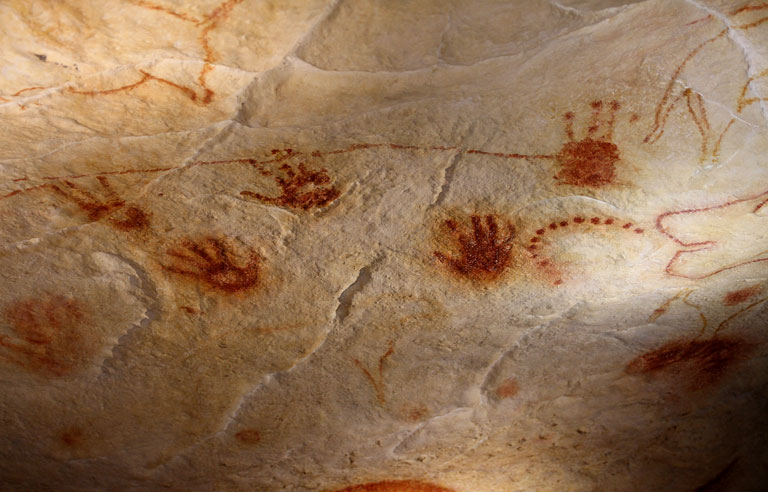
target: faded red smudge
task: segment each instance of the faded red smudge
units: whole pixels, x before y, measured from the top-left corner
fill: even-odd
[[[340,196],[340,191],[332,186],[328,186],[331,181],[326,169],[322,169],[315,171],[307,169],[301,162],[298,166],[298,172],[288,164],[283,164],[279,169],[284,173],[285,177],[277,176],[275,180],[282,190],[282,194],[277,197],[270,197],[249,191],[243,191],[239,194],[267,203],[284,207],[306,210],[319,207],[325,207],[335,200]]]
[[[95,340],[85,337],[88,332],[84,324],[86,320],[85,308],[74,298],[53,294],[44,294],[39,298],[30,298],[17,301],[6,307],[4,314],[14,334],[13,338],[0,335],[0,346],[8,350],[0,353],[3,357],[25,368],[43,375],[59,377],[67,375],[73,372],[91,359],[97,350]]]
[[[450,489],[430,483],[426,482],[411,480],[397,480],[391,481],[372,482],[364,484],[350,486],[342,489],[338,489],[334,492],[455,492]]]
[[[461,231],[458,222],[452,219],[446,220],[444,224],[448,230],[450,235],[458,244],[459,256],[450,256],[435,250],[434,255],[437,260],[455,272],[466,278],[477,281],[491,281],[501,276],[508,267],[512,258],[511,252],[513,240],[515,236],[515,229],[511,222],[507,222],[505,230],[500,230],[495,215],[485,215],[485,226],[481,217],[477,215],[471,215],[472,231],[468,233]]]
[[[682,376],[689,380],[688,385],[690,389],[699,389],[714,384],[744,356],[750,345],[743,341],[731,338],[714,337],[706,340],[678,340],[670,342],[658,348],[648,352],[636,358],[627,365],[625,371],[629,374],[639,374],[660,375],[676,377]]]
[[[82,188],[68,180],[63,180],[60,185],[51,185],[54,190],[59,194],[75,203],[81,210],[85,212],[90,220],[96,221],[111,213],[125,205],[125,202],[114,190],[106,177],[98,175],[97,179],[101,187],[101,191],[97,192],[93,192]]]
[[[123,231],[133,231],[148,228],[150,223],[148,213],[139,208],[134,206],[129,206],[124,212],[125,218],[110,218],[109,223],[116,228]]]
[[[420,421],[429,414],[429,410],[426,406],[422,405],[417,406],[403,409],[403,414],[408,421],[412,422],[416,422]]]
[[[64,430],[60,436],[60,440],[65,447],[72,448],[78,447],[83,441],[84,433],[82,429],[76,426],[72,426]]]
[[[261,439],[260,433],[256,430],[252,429],[247,429],[239,431],[235,434],[235,438],[241,443],[250,445],[257,444]]]
[[[591,103],[593,110],[591,120],[587,130],[586,138],[576,141],[573,129],[574,112],[565,113],[566,133],[569,138],[555,158],[562,168],[555,178],[566,184],[592,188],[601,187],[614,182],[616,171],[615,166],[620,158],[619,148],[611,141],[616,111],[621,107],[617,101],[611,101],[609,108],[607,122],[601,122],[603,107],[603,101],[595,101]],[[597,135],[602,126],[602,135]]]
[[[514,397],[518,393],[520,389],[518,383],[513,378],[509,378],[504,381],[496,388],[495,393],[500,399],[504,399]]]
[[[739,290],[733,291],[726,294],[723,299],[723,304],[727,306],[733,306],[745,302],[759,294],[761,292],[762,288],[760,284],[749,286]]]
[[[234,248],[222,240],[214,237],[205,237],[199,240],[183,239],[179,245],[171,248],[167,252],[167,256],[172,257],[173,263],[164,265],[164,269],[170,272],[185,276],[200,282],[217,291],[225,293],[237,293],[249,290],[257,286],[260,280],[260,270],[261,258],[254,250],[248,250],[244,257],[239,257]]]

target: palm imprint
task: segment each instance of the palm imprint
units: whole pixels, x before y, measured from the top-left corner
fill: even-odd
[[[257,285],[260,279],[260,269],[261,257],[254,251],[249,249],[244,256],[237,255],[232,247],[221,240],[213,237],[208,237],[195,241],[186,238],[177,246],[167,250],[167,255],[173,258],[172,264],[162,265],[165,270],[194,279],[218,291],[233,293],[247,290]]]
[[[451,256],[438,251],[434,251],[434,256],[453,271],[465,277],[477,280],[491,280],[497,278],[504,272],[511,262],[511,256],[512,242],[515,236],[515,228],[511,223],[507,223],[504,229],[500,230],[496,218],[492,215],[485,215],[485,226],[481,217],[473,214],[470,218],[472,226],[472,232],[462,232],[458,222],[452,219],[443,222],[450,234],[458,244],[459,256]]]

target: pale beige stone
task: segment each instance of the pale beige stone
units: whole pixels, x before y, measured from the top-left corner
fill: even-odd
[[[765,331],[768,263],[768,4],[738,0],[391,0],[66,0],[0,1],[0,389],[0,491],[255,491],[434,492],[764,490],[768,477]]]

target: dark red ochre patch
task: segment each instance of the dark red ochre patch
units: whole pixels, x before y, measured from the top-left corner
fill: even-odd
[[[297,172],[290,164],[282,164],[279,169],[283,172],[284,176],[276,176],[275,180],[282,190],[282,194],[277,197],[270,197],[249,191],[242,191],[241,195],[274,205],[305,210],[327,206],[340,196],[340,191],[334,187],[330,186],[331,180],[326,169],[312,170],[307,169],[304,164],[299,163]]]
[[[261,439],[260,433],[256,430],[252,429],[247,429],[239,431],[235,434],[235,438],[241,443],[250,445],[257,444]]]
[[[727,306],[734,306],[745,302],[758,295],[762,291],[761,285],[757,284],[745,288],[727,293],[723,299],[723,304]]]
[[[470,215],[472,227],[471,231],[462,232],[460,225],[456,220],[450,219],[444,222],[445,227],[452,239],[458,243],[458,256],[451,256],[435,250],[434,255],[441,263],[462,276],[474,280],[494,280],[504,273],[511,263],[512,257],[511,252],[513,240],[515,236],[515,228],[511,223],[507,222],[506,226],[500,229],[495,215],[487,215],[483,218],[478,215]]]
[[[597,188],[614,182],[616,175],[616,164],[620,158],[619,148],[611,141],[616,111],[621,107],[617,101],[611,101],[606,119],[603,114],[603,101],[595,101],[591,103],[593,110],[590,123],[587,129],[585,138],[576,141],[573,127],[574,113],[570,112],[564,114],[566,129],[566,133],[569,139],[555,157],[561,168],[555,178],[566,184],[584,187]]]
[[[74,448],[80,446],[83,442],[84,438],[84,434],[82,429],[76,426],[72,426],[67,428],[61,433],[60,438],[61,443],[66,447],[70,448]]]
[[[184,239],[176,246],[169,249],[166,254],[173,259],[172,264],[162,265],[165,270],[196,280],[217,291],[224,293],[236,293],[248,290],[257,286],[260,280],[260,268],[261,258],[257,253],[249,249],[243,257],[239,256],[233,247],[223,240],[213,237],[205,237],[198,240]]]
[[[65,376],[84,365],[96,352],[95,340],[87,337],[88,329],[84,326],[86,319],[84,306],[73,298],[45,293],[38,298],[30,298],[19,300],[7,306],[4,313],[13,333],[14,337],[0,336],[0,347],[6,348],[0,354],[4,358],[30,370],[48,376]]]
[[[134,231],[144,229],[150,225],[149,214],[138,207],[130,206],[125,209],[124,213],[124,217],[114,217],[109,220],[109,223],[116,228],[123,231]]]
[[[689,380],[688,385],[690,389],[697,389],[712,385],[718,381],[748,352],[750,345],[743,341],[731,338],[715,337],[709,339],[699,340],[679,340],[670,342],[658,348],[641,355],[629,363],[626,367],[627,374],[644,374],[664,376],[683,377]]]
[[[363,484],[350,486],[342,489],[338,489],[334,492],[454,492],[447,488],[426,482],[411,480],[397,480],[395,481],[388,481],[374,482]]]

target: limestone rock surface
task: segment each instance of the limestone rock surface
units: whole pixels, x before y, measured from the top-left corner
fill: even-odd
[[[768,309],[768,3],[742,0],[3,0],[0,11],[0,491],[322,491],[327,492],[768,491]]]

